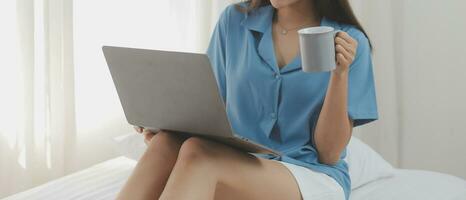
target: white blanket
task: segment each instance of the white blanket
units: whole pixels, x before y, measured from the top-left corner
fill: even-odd
[[[119,157],[114,159],[104,162],[84,170],[50,182],[32,189],[9,197],[3,200],[71,200],[84,199],[88,200],[111,199],[115,199],[118,192],[130,174],[136,163],[132,160],[123,157]],[[394,177],[387,178],[372,182],[352,191],[350,200],[457,200],[466,200],[466,181],[449,175],[429,171],[398,169]]]

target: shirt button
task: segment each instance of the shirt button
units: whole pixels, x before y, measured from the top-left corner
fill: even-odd
[[[270,114],[273,119],[275,119],[277,117],[275,112],[274,112]]]
[[[281,78],[279,77],[281,76],[277,73],[274,73],[273,76],[277,79]]]

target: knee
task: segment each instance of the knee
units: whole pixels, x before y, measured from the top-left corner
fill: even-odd
[[[206,140],[198,137],[191,137],[187,139],[186,139],[181,146],[178,156],[178,160],[177,163],[182,165],[185,164],[191,166],[193,166],[193,164],[208,163],[208,161],[212,160],[213,156],[212,151],[209,150],[210,146],[209,141]]]
[[[164,131],[160,131],[154,135],[149,144],[147,150],[150,153],[164,154],[165,155],[172,153],[177,153],[180,148],[181,145],[183,140],[180,136]]]

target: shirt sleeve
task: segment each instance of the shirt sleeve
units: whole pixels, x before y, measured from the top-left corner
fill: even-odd
[[[218,88],[224,102],[226,103],[226,44],[226,40],[228,31],[226,30],[228,23],[228,7],[221,14],[219,19],[214,28],[207,51],[207,55],[208,55],[215,78],[217,82]]]
[[[353,121],[353,126],[356,127],[373,121],[378,119],[378,113],[377,109],[376,96],[373,72],[373,67],[371,55],[371,50],[368,39],[360,32],[354,38],[359,42],[355,59],[351,65],[349,70],[348,91],[348,115]]]

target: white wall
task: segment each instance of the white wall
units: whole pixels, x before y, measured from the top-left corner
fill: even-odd
[[[397,0],[391,1],[373,0],[354,0],[355,5],[364,24],[369,31],[375,44],[375,52],[374,57],[379,106],[381,117],[380,121],[372,125],[359,129],[357,134],[398,167],[424,169],[448,173],[466,178],[466,45],[466,2],[461,0],[438,1],[434,0]]]
[[[395,51],[395,44],[398,39],[394,33],[395,25],[393,22],[394,15],[392,13],[393,1],[377,0],[351,0],[354,11],[368,33],[374,48],[373,53],[374,71],[375,75],[377,100],[379,115],[379,120],[363,127],[355,129],[354,135],[358,136],[384,156],[385,159],[395,166],[398,166],[399,148],[399,113],[398,106],[399,98],[397,87],[397,61]]]
[[[403,100],[401,105],[402,115],[401,149],[403,153],[401,154],[400,161],[403,167],[412,168],[433,169],[439,171],[452,173],[466,178],[466,31],[466,1],[458,0],[441,1],[431,0],[404,1],[404,9],[402,10],[405,20],[401,25],[404,35],[402,39],[400,58],[401,62],[400,74],[403,87],[400,88],[400,93]]]

